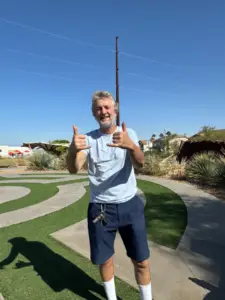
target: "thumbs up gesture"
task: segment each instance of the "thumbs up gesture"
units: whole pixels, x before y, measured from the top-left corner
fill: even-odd
[[[84,150],[85,149],[89,149],[90,147],[91,146],[86,145],[86,140],[85,135],[82,135],[78,133],[78,128],[75,126],[73,126],[73,141],[76,151]]]
[[[123,121],[122,126],[122,132],[115,132],[113,135],[112,144],[108,144],[109,147],[119,147],[125,149],[133,149],[134,145],[133,141],[130,138],[127,131],[126,125]]]

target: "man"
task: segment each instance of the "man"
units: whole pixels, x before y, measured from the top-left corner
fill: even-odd
[[[141,199],[136,195],[137,191],[136,180],[133,166],[142,167],[144,162],[144,155],[139,146],[136,134],[132,129],[128,129],[124,122],[120,128],[115,125],[118,107],[113,97],[109,92],[102,91],[98,91],[93,94],[92,101],[92,113],[99,125],[99,129],[91,131],[85,135],[80,135],[76,126],[74,126],[74,133],[71,145],[68,152],[67,163],[70,173],[77,173],[82,167],[87,159],[88,165],[88,171],[91,196],[88,211],[88,229],[92,264],[99,265],[100,273],[108,300],[117,300],[114,279],[114,268],[113,264],[114,246],[114,241],[118,230],[124,243],[128,257],[130,258],[134,266],[136,280],[139,287],[141,300],[152,300],[152,296],[149,263],[149,251],[146,234],[144,210],[144,205]]]

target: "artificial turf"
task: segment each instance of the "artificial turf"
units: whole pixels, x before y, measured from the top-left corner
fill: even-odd
[[[44,177],[42,174],[43,177],[36,177],[32,176],[28,177],[4,177],[2,176],[0,177],[0,181],[4,181],[19,180],[17,181],[21,180],[25,181],[30,179],[41,180],[49,180],[58,179],[61,177],[46,177],[48,176]]]
[[[147,229],[148,239],[165,246],[175,249],[179,243],[180,239],[184,233],[187,223],[187,210],[185,205],[181,197],[169,189],[165,187],[158,184],[147,181],[142,180],[138,180],[138,185],[140,189],[144,192],[146,199],[145,213],[146,219],[146,225]]]

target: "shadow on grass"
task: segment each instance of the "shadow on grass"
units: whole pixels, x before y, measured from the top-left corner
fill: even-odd
[[[28,241],[22,237],[18,237],[8,240],[12,245],[11,251],[8,257],[3,260],[0,264],[0,269],[3,269],[5,265],[12,263],[20,253],[30,262],[26,262],[20,261],[16,263],[16,269],[32,266],[37,274],[54,292],[60,292],[67,289],[85,299],[96,300],[100,299],[90,292],[92,291],[100,295],[104,298],[105,296],[104,288],[79,268],[63,257],[53,251],[44,244],[37,241]]]
[[[159,193],[149,192],[145,193],[146,199],[145,213],[146,221],[146,225],[149,239],[159,244],[175,249],[178,245],[183,234],[186,228],[187,222],[187,210],[185,205],[179,196],[174,193],[164,193],[166,192]]]

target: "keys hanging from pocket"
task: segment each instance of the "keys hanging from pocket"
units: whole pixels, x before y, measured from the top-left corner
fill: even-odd
[[[99,214],[93,221],[93,223],[95,223],[99,221],[102,221],[103,225],[106,225],[107,223],[106,218],[104,213],[103,212]]]

